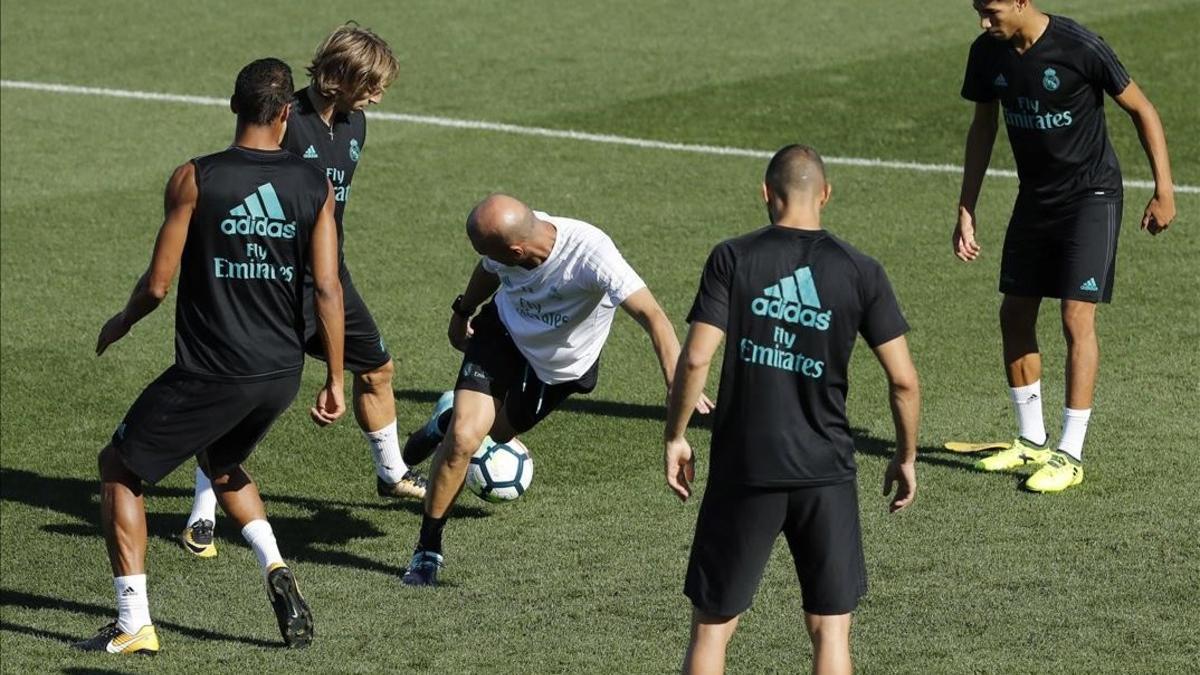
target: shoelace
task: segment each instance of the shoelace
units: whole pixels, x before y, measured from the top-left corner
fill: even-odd
[[[211,539],[214,526],[207,521],[201,520],[192,525],[193,538],[200,539]]]
[[[433,556],[425,553],[421,553],[410,567],[414,570],[418,570],[439,569],[444,567],[444,562]]]
[[[428,484],[428,479],[416,472],[411,470],[402,478],[417,487],[426,488]]]

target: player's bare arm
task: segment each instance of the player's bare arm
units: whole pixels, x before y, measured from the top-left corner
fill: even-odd
[[[189,162],[176,168],[166,186],[164,197],[165,217],[157,238],[149,267],[136,284],[124,309],[108,320],[100,332],[96,347],[96,355],[100,355],[112,344],[126,335],[133,325],[157,308],[166,297],[180,262],[187,237],[188,229],[198,195],[193,164]]]
[[[656,355],[659,361],[668,395],[672,389],[680,348],[674,327],[648,288],[644,287],[629,296],[620,306],[649,334]],[[701,414],[708,414],[714,407],[713,402],[702,392],[694,404],[695,410]]]
[[[976,206],[991,155],[998,128],[999,110],[998,100],[984,103],[976,103],[973,119],[966,138],[966,145],[956,227],[952,238],[953,252],[960,260],[968,262],[976,259],[982,249],[975,239],[976,223],[975,214]]]
[[[343,293],[339,277],[338,254],[334,192],[330,183],[327,197],[313,229],[311,247],[311,261],[314,283],[314,300],[321,339],[325,350],[327,370],[326,382],[318,393],[316,401],[310,412],[313,421],[322,427],[335,422],[345,411],[343,380],[344,316]]]
[[[458,308],[452,312],[448,330],[448,337],[451,344],[455,349],[465,352],[467,341],[473,333],[470,323],[470,318],[474,313],[476,308],[487,300],[499,288],[500,282],[497,275],[484,269],[481,261],[475,266],[461,300],[457,302]]]
[[[894,486],[896,491],[889,508],[893,513],[909,505],[915,497],[917,487],[915,465],[920,408],[919,380],[904,335],[874,347],[874,352],[885,372],[889,382],[890,402],[896,436],[896,450],[885,472],[883,494],[888,497]]]
[[[1145,209],[1140,227],[1154,235],[1167,229],[1176,215],[1174,189],[1164,128],[1156,109],[1135,82],[1131,82],[1114,100],[1131,118],[1137,130],[1140,141],[1150,163],[1156,186],[1155,192]]]
[[[692,323],[676,366],[674,377],[674,384],[669,393],[666,425],[664,435],[664,465],[667,484],[684,502],[691,494],[691,483],[694,479],[694,455],[684,435],[693,410],[697,409],[701,399],[713,356],[724,337],[724,331],[712,325],[698,321]]]

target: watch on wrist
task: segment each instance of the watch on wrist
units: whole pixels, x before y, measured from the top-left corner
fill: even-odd
[[[465,319],[469,319],[474,312],[463,307],[463,300],[464,296],[460,294],[454,300],[451,305],[452,312]]]

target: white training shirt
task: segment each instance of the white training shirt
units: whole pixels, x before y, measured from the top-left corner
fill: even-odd
[[[557,384],[579,379],[596,362],[609,334],[616,308],[635,292],[645,287],[645,283],[627,262],[607,235],[590,223],[533,211],[538,219],[552,223],[557,231],[555,243],[546,260],[533,269],[504,265],[486,257],[480,261],[484,269],[499,276],[501,284],[494,297],[499,316],[519,349],[541,380],[547,384]]]

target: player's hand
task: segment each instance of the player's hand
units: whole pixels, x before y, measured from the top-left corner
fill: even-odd
[[[1147,204],[1140,226],[1142,230],[1146,230],[1152,235],[1156,235],[1168,229],[1177,214],[1173,194],[1155,195]]]
[[[473,334],[473,330],[470,319],[465,318],[456,312],[452,312],[448,330],[448,337],[452,346],[459,351],[465,352],[468,341]]]
[[[681,438],[665,441],[664,459],[666,480],[671,490],[675,492],[682,501],[686,501],[690,495],[690,484],[694,479],[694,459],[692,449],[685,438]]]
[[[953,254],[964,262],[974,261],[982,250],[975,238],[975,217],[973,213],[964,208],[959,207],[958,221],[952,237]]]
[[[323,427],[333,423],[343,415],[346,409],[343,387],[341,381],[330,381],[317,394],[315,405],[310,410],[310,416],[317,425]]]
[[[99,334],[95,350],[97,356],[101,356],[109,346],[123,337],[129,332],[130,328],[125,318],[124,312],[122,311],[110,318],[104,325]]]
[[[715,402],[713,401],[703,393],[701,393],[700,397],[695,406],[696,412],[700,414],[708,414],[715,410]]]
[[[893,458],[889,463],[885,471],[883,493],[885,497],[890,495],[895,485],[895,494],[892,498],[889,507],[889,512],[895,512],[906,507],[914,500],[917,488],[915,464],[903,462],[898,458]]]

